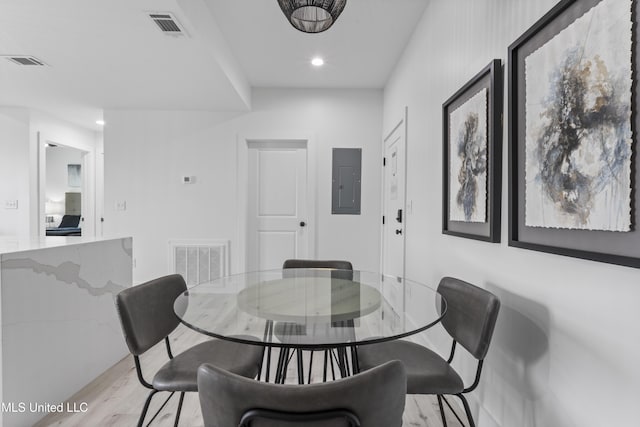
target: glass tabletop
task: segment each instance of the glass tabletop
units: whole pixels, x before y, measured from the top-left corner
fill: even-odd
[[[233,341],[280,347],[325,348],[380,342],[408,336],[424,330],[439,322],[446,309],[446,303],[441,295],[429,286],[409,280],[363,271],[320,269],[288,269],[253,272],[229,276],[192,287],[176,298],[174,312],[186,326],[207,335]]]

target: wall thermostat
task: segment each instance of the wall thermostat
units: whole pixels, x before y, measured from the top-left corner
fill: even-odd
[[[185,184],[191,184],[195,182],[195,177],[193,176],[183,176],[182,179],[182,183]]]

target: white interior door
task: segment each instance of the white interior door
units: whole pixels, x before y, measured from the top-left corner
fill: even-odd
[[[307,148],[305,142],[273,142],[253,143],[249,146],[248,199],[247,268],[251,271],[281,268],[284,260],[291,258],[307,258],[309,254],[309,230],[307,214]]]
[[[404,278],[405,256],[406,190],[406,116],[384,140],[383,193],[383,212],[384,218],[382,238],[382,273]]]

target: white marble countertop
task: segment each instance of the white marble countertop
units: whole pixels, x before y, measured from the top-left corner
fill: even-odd
[[[52,236],[36,238],[32,238],[8,237],[0,236],[0,255],[4,254],[48,248],[81,244],[118,239],[129,237],[130,236],[104,237],[72,236]]]

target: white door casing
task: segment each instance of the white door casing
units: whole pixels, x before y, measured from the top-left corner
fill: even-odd
[[[248,143],[248,192],[247,215],[247,271],[254,271],[280,268],[286,258],[309,258],[310,232],[308,214],[307,167],[307,141],[265,141]]]
[[[404,278],[405,274],[406,207],[406,134],[407,112],[405,107],[404,117],[385,138],[383,142],[384,161],[383,168],[383,209],[384,223],[382,227],[382,237],[381,268],[382,274]]]

